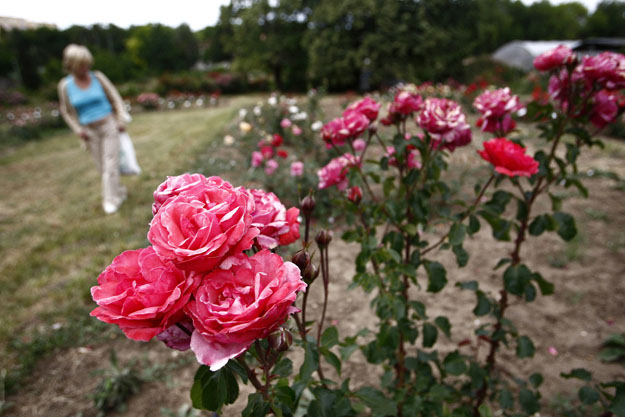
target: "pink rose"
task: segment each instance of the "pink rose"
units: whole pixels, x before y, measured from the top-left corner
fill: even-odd
[[[576,75],[579,74],[587,80],[591,82],[599,82],[605,89],[614,90],[625,88],[625,55],[612,52],[604,52],[595,56],[585,56],[580,64],[575,71]]]
[[[285,129],[291,127],[292,123],[288,118],[284,118],[280,123],[280,126]]]
[[[302,130],[299,126],[295,125],[293,125],[292,130],[293,135],[298,136],[302,134]]]
[[[471,132],[469,124],[466,121],[466,117],[463,113],[459,104],[451,100],[440,98],[428,98],[425,102],[422,111],[417,118],[417,122],[419,126],[429,133],[434,142],[438,141],[449,144],[454,147],[466,144],[471,141]]]
[[[559,46],[538,56],[534,61],[534,67],[541,71],[548,71],[574,62],[576,58],[575,53],[568,47],[560,44]]]
[[[256,189],[251,189],[249,192],[253,199],[256,207],[252,213],[252,226],[258,228],[260,232],[256,239],[261,248],[266,249],[274,249],[280,244],[283,235],[291,233],[291,228],[295,226],[299,239],[299,222],[297,222],[297,215],[300,211],[296,208],[289,209],[291,212],[296,211],[295,220],[295,224],[292,224],[294,220],[287,217],[287,210],[274,193]]]
[[[346,152],[344,155],[333,159],[325,166],[320,169],[317,173],[319,180],[318,188],[323,189],[335,185],[341,191],[346,189],[348,185],[348,181],[346,177],[350,167],[358,165],[359,161],[357,157]]]
[[[616,95],[606,90],[600,90],[594,97],[594,106],[592,110],[590,119],[591,123],[598,128],[602,128],[616,119],[618,112],[618,99]]]
[[[418,151],[414,150],[409,150],[407,154],[406,165],[408,169],[421,169],[421,163],[418,159],[419,155]],[[393,166],[397,166],[397,160],[395,156],[396,152],[394,146],[388,146],[386,149],[386,154],[385,156],[389,157],[389,165]]]
[[[325,143],[327,148],[331,148],[333,144],[335,146],[340,146],[344,145],[346,140],[349,136],[350,131],[346,128],[344,118],[336,118],[322,126],[321,131],[322,137]]]
[[[380,104],[368,96],[364,98],[351,104],[346,110],[343,114],[344,117],[346,112],[354,111],[360,113],[366,116],[371,123],[377,119],[380,107]]]
[[[344,125],[348,132],[348,136],[351,138],[355,138],[361,134],[366,131],[370,123],[368,118],[363,114],[353,110],[351,111],[346,111],[343,117],[344,121]]]
[[[359,152],[365,149],[366,145],[366,142],[362,139],[356,139],[352,144],[355,151]]]
[[[304,166],[303,162],[299,161],[296,161],[291,164],[290,169],[290,175],[294,177],[302,176],[303,174]]]
[[[407,116],[415,112],[417,112],[421,109],[423,102],[422,96],[406,91],[400,91],[395,95],[394,100],[391,106],[391,112],[395,112]]]
[[[473,105],[482,115],[478,122],[481,129],[486,132],[493,132],[506,133],[514,128],[514,124],[511,118],[510,114],[519,110],[524,107],[519,100],[518,96],[510,94],[510,89],[508,87],[500,89],[485,91],[475,99]]]
[[[251,163],[252,167],[259,167],[262,163],[264,159],[264,158],[261,152],[255,151],[253,151],[252,154],[252,158]]]
[[[151,222],[148,237],[159,257],[165,260],[170,260],[183,270],[207,271],[220,264],[222,260],[233,254],[250,248],[254,238],[258,233],[258,229],[250,226],[252,218],[251,213],[254,208],[254,202],[246,191],[240,188],[235,188],[229,183],[218,177],[211,177],[204,181],[203,187],[197,187],[169,199],[158,211]]]
[[[244,352],[255,340],[265,338],[287,320],[288,315],[298,311],[293,305],[298,292],[305,289],[306,285],[301,278],[299,268],[291,262],[283,262],[281,257],[266,250],[262,250],[251,257],[241,254],[228,260],[221,269],[217,269],[208,274],[200,287],[196,290],[194,299],[185,307],[185,312],[192,318],[195,328],[191,340],[191,347],[200,363],[210,366],[212,372],[220,369],[231,359]]]
[[[156,336],[159,341],[161,341],[170,348],[181,351],[187,351],[190,347],[191,335],[194,329],[192,321],[186,316],[183,320],[171,326]],[[180,327],[184,327],[187,331],[182,330]]]
[[[286,217],[287,223],[289,228],[288,232],[280,235],[279,238],[280,245],[286,246],[296,241],[300,238],[299,225],[300,227],[299,215],[300,211],[299,208],[292,207],[287,210]]]
[[[347,193],[347,198],[354,203],[357,204],[361,201],[363,196],[361,188],[358,186],[354,186],[350,188],[349,189]]]
[[[91,288],[92,299],[99,305],[90,314],[104,322],[118,325],[128,338],[143,341],[147,341],[184,318],[183,308],[187,303],[192,293],[200,285],[201,275],[194,272],[185,273],[169,262],[158,257],[152,246],[144,249],[126,251],[116,257],[111,264],[98,277],[98,285]]]
[[[268,160],[265,166],[265,174],[268,175],[272,175],[278,167],[279,166],[278,162],[273,159],[269,159],[271,160]]]
[[[172,177],[168,176],[166,181],[160,184],[154,192],[154,201],[152,208],[153,216],[157,213],[160,207],[172,198],[180,194],[188,193],[195,194],[199,193],[204,189],[206,185],[215,181],[219,182],[221,179],[216,177],[207,178],[200,174],[184,174]],[[219,181],[215,180],[217,178]]]
[[[571,83],[569,75],[567,70],[563,69],[557,74],[552,75],[549,80],[548,89],[548,93],[552,100],[560,104],[561,109],[568,109],[568,92]]]

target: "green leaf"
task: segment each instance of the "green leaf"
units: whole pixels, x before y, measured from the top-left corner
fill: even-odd
[[[458,245],[459,246],[453,246],[452,249],[453,253],[455,254],[457,263],[459,267],[463,267],[467,265],[469,259],[469,255],[468,253],[462,246]]]
[[[316,346],[311,342],[309,341],[305,343],[305,356],[304,361],[300,369],[300,373],[299,375],[302,380],[307,381],[311,378],[312,373],[318,368],[319,358],[319,354]]]
[[[500,391],[499,400],[499,401],[501,408],[506,409],[511,409],[514,405],[514,399],[512,393],[509,391],[504,389]]]
[[[397,412],[397,406],[394,401],[388,398],[380,391],[371,387],[364,387],[355,392],[356,396],[361,399],[366,406],[370,408],[373,414],[382,416],[395,415]]]
[[[423,326],[423,339],[422,344],[424,348],[428,348],[433,346],[436,342],[438,333],[436,327],[429,323],[425,323]]]
[[[502,190],[498,190],[492,196],[491,200],[486,203],[485,206],[490,211],[500,215],[504,213],[507,205],[512,198],[512,194],[506,191]]]
[[[554,292],[554,284],[545,280],[540,273],[533,273],[532,275],[532,279],[536,282],[541,291],[542,295],[546,296],[548,295],[552,295]]]
[[[516,353],[519,358],[533,357],[535,352],[535,348],[533,343],[529,337],[525,336],[521,336],[517,338],[517,342]]]
[[[500,267],[505,265],[511,262],[513,260],[510,258],[501,258],[498,262],[494,268],[494,270],[496,270],[500,268]]]
[[[335,354],[325,347],[321,347],[320,351],[327,362],[331,365],[336,369],[339,376],[341,375],[341,362],[340,360]]]
[[[532,387],[537,388],[542,384],[544,379],[542,375],[539,373],[534,373],[530,376],[529,380]]]
[[[490,301],[482,291],[476,292],[477,298],[477,304],[473,310],[474,315],[479,316],[483,316],[487,314],[491,311],[492,306]]]
[[[269,403],[265,401],[260,393],[255,393],[248,396],[248,402],[245,408],[242,412],[242,417],[265,417],[269,411],[270,407]]]
[[[480,228],[480,224],[479,219],[473,214],[469,216],[469,224],[467,229],[468,235],[472,235],[478,232]]]
[[[462,374],[467,371],[467,367],[465,361],[460,354],[456,350],[446,356],[443,362],[444,368],[448,373],[457,376]]]
[[[288,358],[283,358],[275,365],[272,371],[272,374],[277,375],[281,377],[286,377],[290,375],[292,373],[293,365],[292,361]]]
[[[560,210],[562,205],[562,198],[558,197],[551,193],[549,193],[549,196],[551,200],[552,211],[556,212]]]
[[[237,398],[239,393],[238,384],[233,372],[230,368],[224,367],[216,372],[210,371],[208,367],[202,366],[196,373],[191,391],[191,399],[194,407],[200,409],[206,409],[212,411],[216,411],[221,408],[224,404],[232,404]]]
[[[599,400],[599,393],[594,389],[588,386],[582,386],[578,392],[578,396],[581,402],[587,405],[591,405]]]
[[[335,326],[331,326],[326,329],[323,333],[321,337],[321,344],[326,347],[330,348],[338,344],[339,343],[338,336],[338,331]]]
[[[591,381],[592,377],[592,374],[587,370],[583,368],[576,368],[571,371],[571,372],[567,374],[565,373],[561,373],[560,376],[566,379],[573,378],[582,380],[587,382]]]
[[[563,240],[568,241],[574,238],[577,234],[577,230],[574,219],[571,215],[565,213],[559,212],[555,212],[553,217],[556,221],[558,225],[557,233]]]
[[[426,265],[426,269],[428,276],[428,286],[427,291],[436,293],[444,288],[447,282],[446,271],[442,264],[435,262],[428,262]]]
[[[450,322],[448,318],[443,316],[439,316],[434,319],[435,323],[448,338],[450,338],[451,323]]]
[[[462,289],[470,290],[475,291],[478,289],[478,285],[477,281],[468,281],[464,282],[459,282],[455,285],[458,286]]]
[[[522,265],[512,265],[508,267],[504,273],[504,285],[506,290],[511,293],[518,296],[523,296],[529,283],[532,276],[531,272],[526,266],[521,264]]]
[[[530,223],[529,228],[529,233],[533,236],[539,236],[548,228],[550,219],[548,215],[539,215]]]
[[[351,355],[351,354],[357,350],[358,350],[358,345],[354,344],[353,344],[348,345],[339,347],[339,352],[342,360],[344,361],[348,359]]]
[[[521,389],[519,396],[519,401],[524,411],[529,414],[533,414],[537,413],[540,409],[540,407],[537,396],[531,391],[526,389]]]
[[[622,383],[616,387],[616,391],[613,399],[609,406],[609,411],[613,413],[618,417],[625,417],[625,384]]]
[[[449,234],[449,245],[453,246],[461,245],[464,240],[466,232],[464,224],[459,223],[454,223],[451,228]]]
[[[480,417],[492,417],[492,412],[490,408],[487,404],[484,403],[480,405],[480,406],[478,409]]]

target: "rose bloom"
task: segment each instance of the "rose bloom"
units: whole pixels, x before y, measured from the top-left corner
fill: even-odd
[[[279,147],[282,146],[283,142],[283,138],[282,136],[278,134],[274,134],[271,138],[271,146],[275,147]]]
[[[366,142],[362,139],[355,139],[352,144],[355,151],[359,152],[365,149],[366,145]]]
[[[493,132],[498,131],[506,133],[514,128],[513,122],[510,116],[511,113],[520,110],[524,106],[519,102],[519,97],[510,93],[510,89],[508,87],[500,89],[485,91],[476,98],[473,105],[482,115],[478,121],[479,125],[484,132]]]
[[[480,156],[494,166],[496,172],[512,177],[519,176],[529,177],[538,172],[539,163],[532,157],[525,154],[525,148],[505,138],[494,138],[483,143],[484,149],[477,151]]]
[[[357,186],[353,186],[348,190],[347,194],[347,198],[351,201],[357,204],[358,203],[362,200],[362,196],[363,197],[361,188]]]
[[[273,147],[269,145],[265,145],[260,148],[260,151],[264,159],[268,159],[272,157],[274,153],[274,151]]]
[[[423,103],[423,100],[421,96],[407,91],[400,91],[395,95],[394,100],[391,106],[391,112],[398,113],[402,115],[409,115],[420,110]]]
[[[318,188],[323,189],[335,185],[341,191],[346,189],[348,185],[348,181],[346,177],[348,171],[350,167],[358,165],[359,161],[357,157],[346,152],[344,155],[333,159],[327,165],[320,169],[317,173],[319,180]]]
[[[99,305],[90,314],[105,322],[118,325],[128,338],[143,341],[148,341],[184,317],[183,309],[201,280],[201,275],[194,272],[186,273],[177,268],[173,263],[159,258],[152,247],[142,249],[126,251],[116,257],[111,264],[98,277],[98,285],[91,288],[92,299]]]
[[[252,218],[251,213],[254,209],[254,202],[246,191],[240,188],[235,188],[229,183],[218,177],[210,177],[202,180],[202,186],[188,189],[169,199],[160,207],[151,222],[149,231],[147,236],[158,256],[165,260],[170,260],[183,270],[207,271],[218,265],[226,257],[250,248],[254,238],[258,233],[258,229],[250,226]]]
[[[337,146],[341,146],[345,144],[346,139],[349,138],[350,132],[345,125],[345,120],[342,118],[335,118],[323,126],[321,129],[322,138],[326,144],[326,148],[330,148],[334,145]]]
[[[380,104],[368,96],[353,103],[348,107],[343,115],[348,112],[353,111],[360,113],[366,116],[371,123],[377,119],[380,107]]]
[[[585,56],[580,64],[575,71],[576,75],[580,74],[586,79],[592,82],[597,80],[605,89],[614,90],[625,88],[625,56],[621,54],[612,52],[604,52],[595,56]]]
[[[368,127],[370,123],[369,119],[362,113],[352,110],[350,110],[345,112],[343,117],[344,125],[348,132],[348,136],[351,138],[355,138],[364,132]]]
[[[293,305],[298,292],[307,288],[301,277],[299,268],[291,262],[284,262],[280,256],[267,250],[262,250],[251,257],[241,254],[230,259],[217,269],[208,274],[202,284],[196,291],[193,298],[184,309],[192,320],[195,328],[191,340],[191,347],[199,362],[209,366],[212,371],[216,371],[225,365],[228,361],[244,352],[255,340],[265,338],[285,322],[289,315],[298,311]]]
[[[256,189],[251,189],[249,192],[255,203],[255,208],[252,214],[252,226],[258,228],[260,231],[256,239],[261,248],[268,249],[273,249],[280,244],[285,245],[292,243],[299,238],[299,222],[297,218],[300,209],[293,207],[287,210],[274,193]],[[295,233],[291,233],[293,228]]]
[[[291,127],[292,123],[288,118],[284,118],[280,123],[280,126],[285,129]]]
[[[565,65],[573,63],[576,59],[576,54],[568,47],[560,44],[559,46],[538,56],[534,61],[534,67],[541,71],[548,71],[559,67]]]
[[[292,126],[292,131],[293,135],[298,136],[302,134],[302,130],[299,126],[295,125]]]
[[[417,122],[419,126],[429,133],[433,140],[450,143],[464,143],[468,137],[470,142],[470,127],[466,120],[466,116],[462,113],[461,106],[457,103],[451,100],[440,98],[428,98],[424,104],[423,109],[417,118]]]
[[[288,157],[288,152],[286,150],[280,149],[282,150],[278,150],[276,153],[277,156],[284,159]]]
[[[261,165],[264,159],[264,158],[261,152],[255,151],[252,152],[252,156],[251,163],[252,167],[257,167]]]
[[[265,168],[265,174],[267,175],[271,175],[275,172],[279,165],[278,162],[273,159],[269,159],[266,163]]]
[[[201,193],[207,185],[220,183],[221,179],[218,177],[213,177],[207,178],[200,174],[185,174],[187,173],[177,176],[168,176],[166,181],[160,184],[153,193],[154,201],[152,208],[153,216],[157,213],[160,207],[168,200],[180,194],[188,193],[193,194]]]
[[[409,150],[406,157],[406,165],[408,169],[420,169],[422,165],[418,159],[419,155],[418,151],[414,150]],[[397,166],[397,160],[395,156],[394,156],[396,152],[394,146],[387,146],[386,151],[386,155],[389,159],[389,165],[393,166]]]
[[[239,124],[239,128],[243,133],[247,133],[251,131],[252,129],[252,125],[246,122],[242,122]]]
[[[303,174],[304,166],[303,162],[299,161],[296,161],[291,164],[290,169],[290,175],[294,177],[302,176]]]
[[[619,105],[617,95],[606,90],[600,90],[594,97],[594,107],[593,107],[590,119],[591,123],[598,128],[602,128],[616,119],[618,113]]]

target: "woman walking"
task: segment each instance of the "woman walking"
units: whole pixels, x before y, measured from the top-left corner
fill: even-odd
[[[120,183],[119,158],[120,147],[119,132],[124,131],[126,122],[129,118],[119,93],[106,76],[98,71],[90,71],[94,59],[86,47],[70,43],[63,51],[63,67],[69,74],[58,83],[58,91],[61,115],[72,130],[86,144],[92,155],[102,179],[102,205],[106,214],[115,213],[126,198],[126,189]]]

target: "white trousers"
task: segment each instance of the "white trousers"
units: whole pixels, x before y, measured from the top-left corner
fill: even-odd
[[[85,126],[87,131],[88,139],[88,145],[102,179],[102,205],[111,204],[118,208],[125,198],[127,192],[120,182],[119,161],[120,145],[118,128],[117,124],[111,115],[101,121]]]

